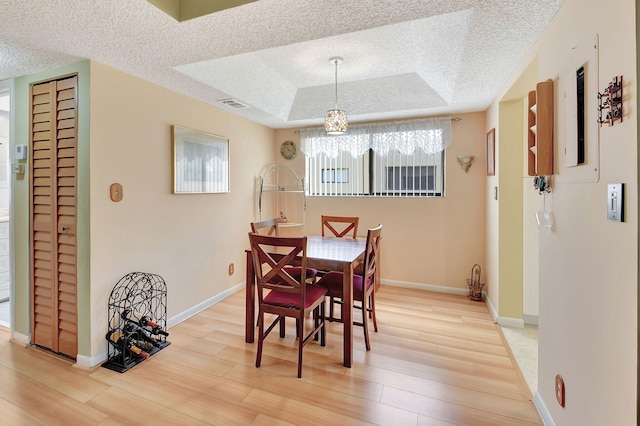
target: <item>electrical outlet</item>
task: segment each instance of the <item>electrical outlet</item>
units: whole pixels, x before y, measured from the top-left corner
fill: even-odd
[[[564,381],[561,375],[557,374],[555,378],[555,392],[557,401],[561,407],[565,408],[565,388]]]
[[[228,268],[228,272],[229,276],[233,275],[234,273],[234,263],[230,263]]]

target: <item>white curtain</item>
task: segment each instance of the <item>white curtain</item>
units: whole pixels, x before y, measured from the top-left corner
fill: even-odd
[[[350,125],[347,134],[336,136],[326,135],[324,128],[301,129],[301,150],[308,157],[314,157],[322,152],[330,158],[336,158],[340,152],[348,152],[355,158],[364,154],[371,148],[379,155],[386,156],[389,152],[397,151],[405,155],[412,155],[416,149],[420,149],[427,154],[437,154],[447,148],[451,143],[451,118],[428,118],[398,122],[378,123],[362,125]]]

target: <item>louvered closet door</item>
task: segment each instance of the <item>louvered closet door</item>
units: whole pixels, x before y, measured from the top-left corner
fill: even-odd
[[[76,234],[77,108],[77,76],[31,86],[31,137],[31,217],[32,319],[32,343],[75,358],[77,354],[77,311]]]

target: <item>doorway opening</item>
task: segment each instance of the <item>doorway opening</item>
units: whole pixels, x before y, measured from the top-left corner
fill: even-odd
[[[10,110],[10,83],[8,80],[0,81],[0,325],[11,329],[11,302],[10,298],[11,290],[10,227],[10,203],[11,197],[10,152],[11,115]]]

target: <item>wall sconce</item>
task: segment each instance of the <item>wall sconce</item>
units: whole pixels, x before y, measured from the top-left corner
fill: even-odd
[[[474,156],[470,155],[462,155],[457,157],[459,163],[465,172],[469,172],[468,171],[471,166]]]

